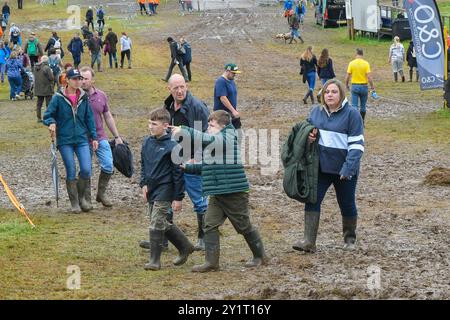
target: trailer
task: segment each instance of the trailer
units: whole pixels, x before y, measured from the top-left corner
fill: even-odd
[[[346,25],[347,23],[345,11],[345,0],[314,0],[315,10],[315,16],[316,24],[322,25],[324,27],[335,26]]]
[[[392,37],[398,36],[402,40],[408,40],[412,38],[406,10],[398,6],[380,4],[380,0],[346,0],[347,10],[347,19],[353,19],[354,30],[363,34],[368,34],[376,37],[379,39],[385,36]]]

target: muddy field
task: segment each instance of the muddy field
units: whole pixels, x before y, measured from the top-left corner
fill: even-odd
[[[282,190],[282,167],[269,175],[261,174],[261,165],[247,165],[247,172],[252,186],[251,201],[253,220],[260,229],[271,261],[269,265],[253,272],[245,272],[240,266],[249,253],[227,222],[223,247],[222,271],[211,276],[203,275],[201,293],[184,288],[182,296],[173,289],[166,297],[197,299],[213,298],[260,299],[450,299],[450,236],[450,188],[446,186],[431,186],[423,184],[424,178],[433,167],[450,168],[450,151],[448,145],[397,142],[394,136],[380,138],[369,131],[385,121],[409,121],[437,109],[435,101],[397,101],[386,96],[378,101],[369,101],[368,124],[366,135],[366,150],[362,162],[357,194],[359,212],[357,249],[352,252],[342,251],[341,220],[333,192],[329,192],[323,204],[318,239],[318,251],[314,254],[301,254],[291,249],[291,245],[303,234],[302,205],[286,197]],[[239,107],[242,112],[244,128],[265,129],[279,129],[281,143],[292,125],[307,115],[311,105],[305,106],[300,102],[305,89],[298,77],[298,61],[288,52],[268,50],[273,44],[279,45],[273,37],[277,33],[288,31],[279,7],[255,7],[251,9],[210,10],[204,14],[191,16],[183,20],[177,20],[168,28],[161,30],[145,29],[134,35],[135,39],[151,44],[170,35],[178,36],[187,35],[195,51],[194,64],[203,66],[202,72],[213,80],[218,76],[216,67],[211,65],[235,60],[244,71],[238,78]],[[11,186],[28,210],[44,211],[51,215],[62,214],[55,209],[48,169],[49,151],[41,146],[35,148],[28,146],[26,154],[0,152],[0,172],[5,177],[14,177]],[[120,211],[127,211],[119,219],[146,222],[138,182],[141,135],[127,136],[135,155],[135,176],[130,180],[116,173],[112,182],[111,194],[115,196],[118,205],[106,215],[113,216]],[[312,24],[313,17],[310,11],[304,27],[304,39],[315,44],[322,43],[320,30]],[[10,103],[1,101],[0,117],[9,117],[8,108],[14,107]],[[193,226],[192,215],[188,213],[179,218],[182,226]],[[131,106],[124,106],[121,112],[131,111],[134,117],[144,117],[147,111],[131,110]],[[0,207],[11,208],[6,198],[0,196]],[[338,65],[337,72],[339,77],[343,77],[346,65]],[[31,113],[31,103],[24,103],[20,108]],[[61,190],[63,206],[68,203],[65,191]],[[136,241],[146,232],[143,226],[136,236]],[[242,254],[238,259],[233,257],[237,246]],[[196,281],[187,273],[186,285]],[[94,180],[98,179],[98,169],[94,166]],[[389,76],[389,68],[378,73]],[[186,201],[185,211],[190,211],[190,204]],[[213,99],[203,98],[211,105]],[[280,96],[277,92],[291,92]],[[60,162],[60,173],[65,172]],[[106,213],[97,206],[98,212]]]

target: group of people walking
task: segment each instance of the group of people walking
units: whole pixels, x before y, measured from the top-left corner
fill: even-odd
[[[157,13],[157,7],[159,6],[160,2],[160,0],[138,0],[139,5],[140,9],[140,14],[143,15],[150,15],[148,16],[156,15]],[[146,7],[146,6],[146,2],[148,5],[148,11]]]
[[[290,30],[291,34],[290,43],[297,38],[301,41],[303,45],[304,41],[300,34],[302,25],[303,25],[305,16],[307,9],[306,1],[304,0],[296,1],[295,5],[293,0],[288,0],[284,2],[284,8],[283,6],[284,11],[283,15],[287,20]]]
[[[375,92],[375,87],[373,83],[370,65],[363,57],[364,54],[362,49],[358,48],[354,59],[348,64],[345,81],[346,87],[351,93],[351,104],[355,109],[360,111],[360,114],[364,122],[366,115],[366,108],[369,95],[369,90]],[[318,102],[322,102],[321,99],[324,85],[327,81],[336,77],[334,70],[333,61],[327,48],[323,49],[318,60],[313,52],[313,49],[310,45],[302,54],[300,60],[300,73],[303,77],[303,82],[308,84],[308,90],[303,99],[304,104],[308,103],[308,97],[313,105],[315,103],[314,94],[317,76],[321,80],[322,88],[317,96]]]

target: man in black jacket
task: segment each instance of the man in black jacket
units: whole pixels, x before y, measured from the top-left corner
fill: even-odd
[[[89,28],[90,23],[92,26],[92,30],[95,31],[95,28],[93,23],[94,15],[93,11],[92,6],[89,6],[89,7],[86,13],[86,20],[88,28]]]
[[[182,51],[185,49],[175,41],[172,37],[168,37],[167,42],[169,43],[171,55],[171,61],[166,77],[162,80],[167,82],[172,73],[173,69],[177,64],[186,82],[188,82],[188,76],[185,67],[183,63],[183,55]]]
[[[101,64],[103,43],[97,32],[94,32],[94,35],[88,40],[87,44],[91,57],[91,68],[94,68],[95,63],[97,63],[98,71],[98,72],[102,72]]]
[[[112,60],[114,59],[115,64],[115,68],[118,68],[117,55],[117,47],[118,39],[117,35],[113,32],[111,27],[109,28],[108,29],[108,33],[105,38],[104,44],[107,45],[108,49],[109,61],[110,68],[112,68]]]
[[[179,126],[183,125],[204,132],[208,129],[208,123],[209,111],[207,105],[199,99],[192,95],[188,88],[184,78],[179,74],[175,74],[169,78],[168,88],[171,95],[164,102],[165,107],[169,112],[171,116],[170,124],[173,126]],[[193,204],[197,216],[198,228],[198,241],[194,250],[204,250],[204,234],[203,230],[204,226],[204,215],[207,209],[208,203],[208,199],[202,195],[202,183],[201,176],[184,173],[185,188]],[[201,162],[202,156],[202,148],[195,149],[196,145],[192,142],[188,145],[184,140],[178,141],[187,152],[183,152],[183,163],[195,161],[196,162]]]
[[[63,59],[64,55],[64,53],[61,40],[59,36],[58,37],[57,32],[52,32],[52,35],[48,41],[46,46],[44,50],[46,52],[50,52],[48,51],[52,48],[59,49],[61,50],[61,59]]]

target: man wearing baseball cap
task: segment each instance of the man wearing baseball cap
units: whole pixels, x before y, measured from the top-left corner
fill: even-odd
[[[78,213],[82,210],[86,212],[93,208],[86,200],[86,190],[90,189],[90,181],[92,168],[89,142],[91,139],[94,153],[98,147],[97,135],[93,112],[89,104],[87,95],[81,88],[82,81],[83,77],[78,69],[71,69],[66,74],[67,82],[67,86],[58,91],[53,97],[44,115],[43,120],[44,125],[48,126],[52,140],[56,137],[57,141],[57,146],[63,160],[66,171],[66,186],[71,205],[71,212]],[[79,178],[77,181],[75,160],[74,153],[77,156],[79,164]]]
[[[237,110],[237,88],[234,79],[237,74],[241,73],[237,65],[232,63],[225,64],[225,72],[215,81],[214,96],[214,111],[223,110],[229,113],[232,117],[232,122],[233,126],[237,129],[241,128],[240,116]]]

